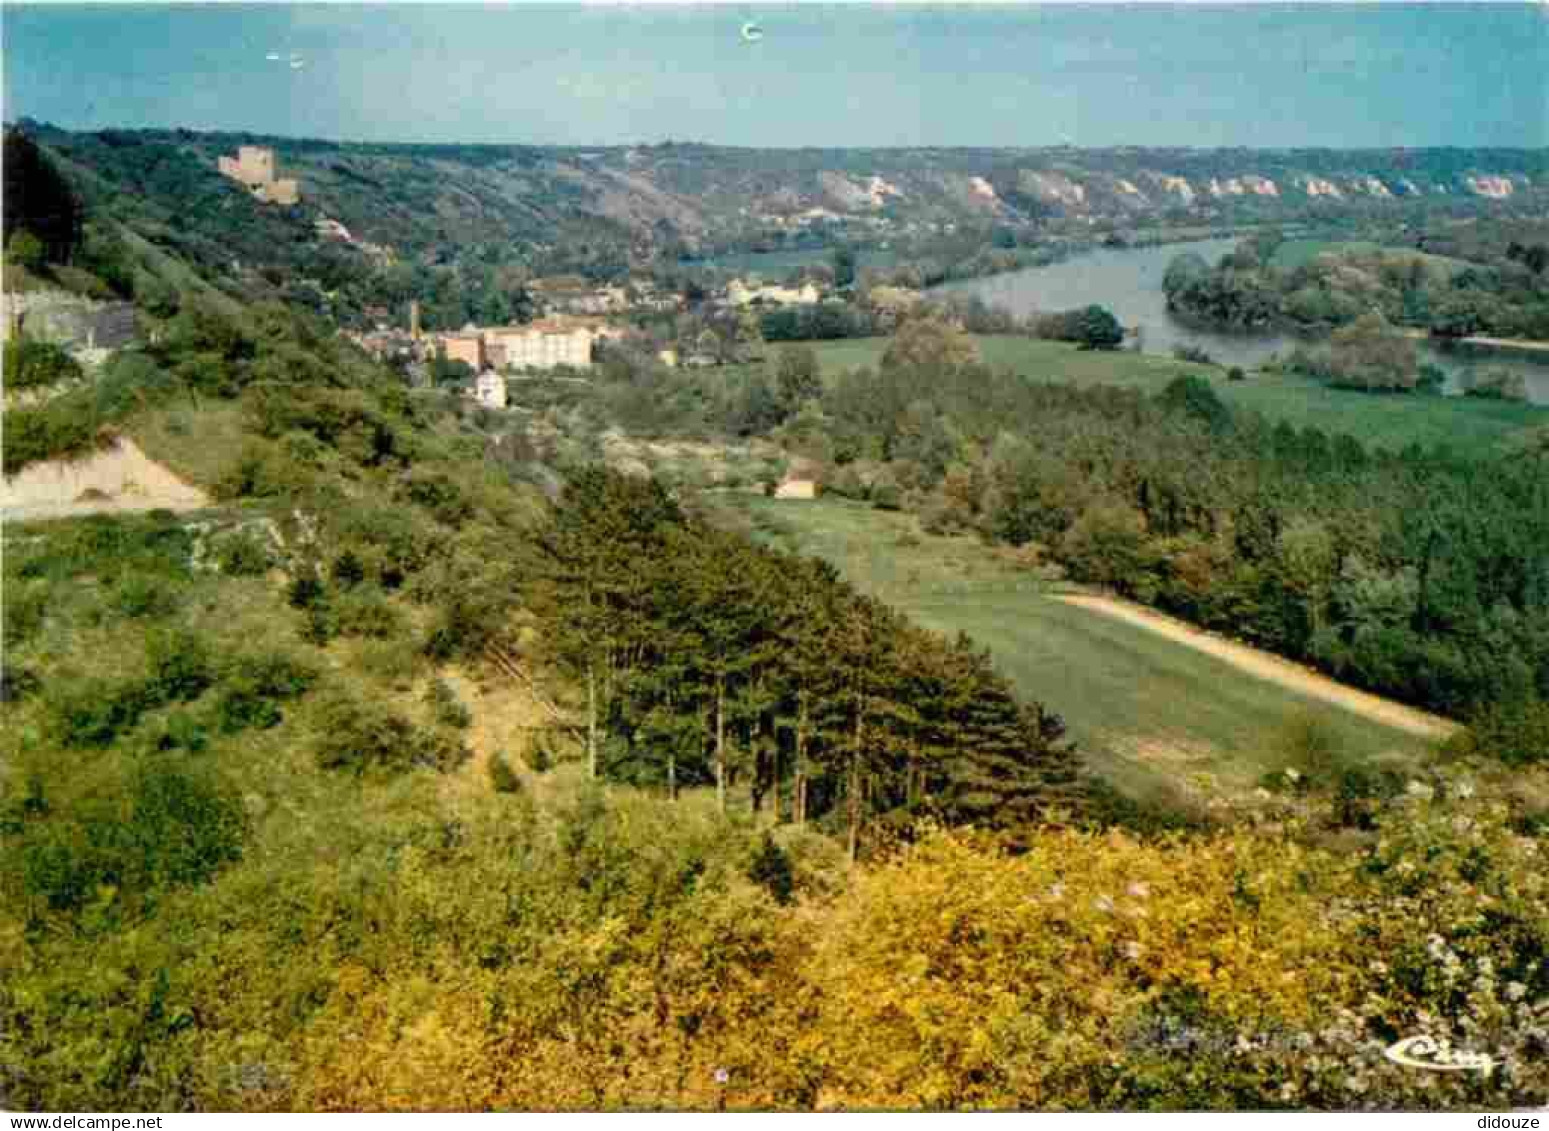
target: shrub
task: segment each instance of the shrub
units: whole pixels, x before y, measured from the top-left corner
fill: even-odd
[[[306,466],[290,458],[275,444],[250,438],[245,443],[234,464],[215,485],[216,494],[227,499],[293,496],[303,494],[315,482],[316,474]]]
[[[323,702],[318,720],[319,738],[316,749],[319,765],[326,769],[345,769],[359,774],[372,767],[382,767],[394,770],[408,769],[413,763],[415,730],[408,721],[379,703],[359,699],[337,692]]]
[[[214,669],[202,640],[188,631],[163,629],[153,632],[147,639],[148,674],[144,679],[119,682],[98,679],[66,686],[53,694],[50,706],[61,743],[68,747],[107,747],[120,736],[134,728],[145,712],[175,702],[185,702],[198,698],[214,681]]]
[[[144,686],[136,682],[116,683],[102,678],[51,689],[48,698],[59,741],[65,748],[106,747],[137,724],[146,706]]]
[[[19,229],[11,237],[6,245],[5,254],[6,261],[35,274],[46,268],[47,252],[41,239],[26,229]]]
[[[258,576],[266,572],[270,564],[270,551],[265,541],[247,531],[237,531],[220,540],[215,551],[215,560],[221,571],[233,576]]]
[[[178,595],[161,580],[148,577],[142,574],[134,574],[118,584],[111,597],[111,604],[121,615],[135,619],[162,619],[172,614],[178,607]]]
[[[1549,702],[1534,697],[1507,703],[1494,704],[1477,711],[1470,720],[1468,731],[1453,741],[1452,748],[1466,754],[1473,754],[1497,760],[1511,766],[1524,767],[1537,764],[1549,764]]]
[[[1083,350],[1115,350],[1123,340],[1124,330],[1114,315],[1105,308],[1094,304],[1081,311],[1076,319],[1075,338]]]
[[[1339,772],[1335,803],[1335,819],[1339,825],[1369,830],[1376,828],[1382,801],[1396,796],[1402,787],[1399,775],[1392,771],[1377,771],[1364,766],[1349,766]]]
[[[1328,787],[1333,785],[1342,762],[1336,734],[1323,715],[1309,711],[1298,715],[1287,723],[1280,737],[1280,746],[1289,766],[1299,773],[1309,786]]]
[[[83,368],[64,349],[54,343],[20,336],[8,343],[4,358],[4,381],[6,389],[15,391],[49,387],[71,381],[80,381],[84,376]]]
[[[3,600],[0,605],[3,615],[4,643],[8,651],[39,633],[44,623],[48,602],[48,590],[46,585],[38,583],[26,583],[8,579],[4,585]]]
[[[424,644],[425,655],[443,661],[478,653],[491,638],[496,626],[495,616],[488,602],[466,595],[456,595],[438,611]]]
[[[449,769],[467,758],[467,750],[459,742],[440,732],[421,730],[382,703],[336,692],[323,702],[317,719],[319,736],[315,749],[319,765],[326,769],[343,769],[359,775],[373,769],[401,772],[416,767]]]
[[[1493,400],[1526,401],[1528,397],[1526,379],[1520,374],[1499,370],[1476,374],[1464,390],[1465,396]]]
[[[176,392],[176,382],[164,368],[143,354],[124,350],[113,355],[103,368],[95,386],[97,410],[104,418],[118,418],[135,409],[163,401]]]
[[[789,856],[774,839],[771,833],[766,831],[748,866],[747,872],[748,878],[768,891],[780,905],[786,905],[792,901],[794,889],[794,878],[792,864]]]
[[[1198,420],[1213,432],[1219,433],[1229,430],[1232,425],[1232,415],[1208,381],[1200,377],[1191,375],[1174,378],[1159,395],[1158,400],[1168,411],[1183,413]]]
[[[1247,375],[1244,369],[1239,366],[1232,366],[1228,371],[1228,380],[1234,382],[1246,380]]]
[[[340,588],[348,589],[365,580],[365,568],[358,555],[351,549],[346,548],[336,559],[332,568],[332,578]]]
[[[198,883],[210,877],[219,867],[240,857],[246,819],[240,802],[220,789],[213,781],[193,776],[184,770],[155,765],[139,774],[132,789],[132,814],[128,840],[138,852],[138,865],[146,882],[157,885]]]
[[[0,665],[0,704],[15,702],[34,694],[41,689],[41,680],[29,668],[23,667],[7,656],[6,662]]]
[[[390,639],[370,644],[361,650],[359,661],[361,669],[368,674],[407,690],[425,661],[421,651],[410,643],[394,639]]]
[[[332,604],[333,621],[337,632],[342,635],[378,639],[395,637],[402,628],[402,619],[397,610],[389,603],[385,594],[374,585],[363,585],[346,591]]]
[[[430,512],[439,522],[455,526],[466,520],[473,512],[473,507],[458,486],[443,474],[415,469],[405,480],[402,488],[404,496],[410,501]]]
[[[149,673],[145,685],[145,697],[150,706],[195,699],[215,681],[214,668],[203,640],[189,630],[160,630],[152,633],[147,639],[147,654]]]
[[[316,680],[316,672],[288,655],[274,652],[236,658],[228,668],[216,707],[217,721],[222,732],[229,734],[248,729],[267,729],[278,724],[284,718],[278,703],[303,695]]]
[[[326,646],[338,633],[337,621],[333,610],[325,604],[319,604],[308,609],[300,633],[301,638],[307,643],[320,647]]]
[[[1440,396],[1444,393],[1447,377],[1445,371],[1430,363],[1422,363],[1417,370],[1419,374],[1416,386],[1416,391],[1423,395],[1434,396]]]
[[[353,509],[343,515],[338,532],[342,540],[351,543],[365,568],[366,576],[373,577],[388,589],[396,589],[410,576],[424,568],[444,542],[411,508],[372,507]]]
[[[503,752],[495,752],[489,762],[489,773],[493,787],[498,793],[511,794],[521,792],[522,785],[520,777],[508,762]]]
[[[303,569],[292,578],[287,589],[287,600],[294,609],[310,609],[323,604],[326,597],[325,587],[319,577],[312,571]]]
[[[207,747],[208,735],[203,724],[192,714],[184,709],[168,713],[149,737],[148,745],[151,750],[160,753],[180,750],[196,754]]]
[[[550,770],[557,760],[552,749],[552,737],[545,732],[537,731],[525,750],[525,759],[529,768],[536,773],[544,773]]]
[[[0,468],[6,476],[13,475],[32,463],[76,454],[89,448],[97,436],[101,421],[96,412],[94,400],[89,389],[72,392],[56,398],[42,406],[29,409],[13,409],[5,413],[5,442],[0,452]]]
[[[223,689],[218,698],[216,709],[216,719],[222,733],[231,734],[250,729],[269,729],[279,724],[283,717],[278,705],[245,683],[236,683]]]
[[[471,712],[458,698],[451,686],[441,676],[430,681],[425,694],[425,701],[434,720],[439,724],[457,729],[466,729],[472,722]]]
[[[279,440],[280,449],[288,459],[297,463],[313,467],[320,467],[327,461],[329,449],[310,433],[295,431],[284,434]]]
[[[240,857],[247,824],[241,804],[214,781],[165,764],[153,764],[137,772],[122,797],[109,797],[87,805],[75,818],[40,821],[25,830],[21,854],[23,884],[28,894],[53,911],[75,912],[104,890],[111,895],[144,896],[158,889],[200,883]]]

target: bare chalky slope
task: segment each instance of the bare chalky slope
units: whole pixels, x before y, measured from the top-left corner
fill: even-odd
[[[161,509],[188,510],[209,505],[208,496],[151,459],[128,437],[118,436],[80,458],[50,460],[28,465],[16,475],[0,479],[0,518],[14,520],[74,517],[88,514]]]

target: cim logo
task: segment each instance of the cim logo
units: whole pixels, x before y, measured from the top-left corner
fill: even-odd
[[[1409,1067],[1437,1071],[1477,1071],[1488,1074],[1495,1066],[1493,1059],[1486,1054],[1453,1050],[1445,1040],[1439,1041],[1425,1035],[1402,1039],[1383,1051],[1386,1058],[1395,1063]]]

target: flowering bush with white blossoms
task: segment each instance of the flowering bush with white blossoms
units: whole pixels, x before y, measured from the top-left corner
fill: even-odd
[[[988,856],[952,836],[939,836],[862,880],[808,967],[822,1004],[808,1021],[836,1105],[1072,1107],[1103,1109],[1466,1109],[1549,1103],[1549,889],[1538,841],[1514,831],[1507,812],[1440,781],[1382,808],[1366,845],[1336,851],[1314,847],[1330,816],[1306,799],[1259,828],[1148,844],[1113,835],[1048,834],[1016,861]],[[1395,1061],[1388,1052],[1412,1037],[1411,1045],[1488,1067],[1446,1071]],[[1059,892],[1059,899],[1010,900],[1016,891]],[[888,983],[889,970],[909,972],[903,984]]]

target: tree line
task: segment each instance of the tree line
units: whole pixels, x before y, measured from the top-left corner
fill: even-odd
[[[1342,679],[1458,717],[1492,706],[1543,704],[1549,694],[1549,447],[1532,433],[1517,451],[1480,459],[1412,446],[1400,452],[1369,448],[1352,437],[1231,411],[1201,378],[1181,378],[1159,392],[1043,384],[975,363],[890,365],[848,372],[784,425],[782,433],[797,452],[829,461],[828,489],[919,512],[929,530],[978,533],[993,541],[1038,546],[1075,576],[1321,668]]]
[[[1265,232],[1245,240],[1213,266],[1192,252],[1176,257],[1168,267],[1163,284],[1169,308],[1196,321],[1240,330],[1276,325],[1315,331],[1346,325],[1375,311],[1391,323],[1422,329],[1438,337],[1456,338],[1479,334],[1531,339],[1549,338],[1549,255],[1541,245],[1512,244],[1498,262],[1466,264],[1427,253],[1424,236],[1419,250],[1336,244],[1308,261],[1292,266],[1276,254],[1283,241],[1276,232]]]
[[[756,814],[768,804],[776,820],[822,820],[843,828],[852,859],[871,821],[908,822],[924,814],[1011,831],[1026,830],[1052,810],[1078,804],[1077,761],[1060,719],[1037,704],[1022,704],[969,638],[947,639],[917,628],[887,606],[853,591],[827,563],[770,550],[689,517],[660,485],[593,466],[574,473],[538,538],[546,565],[531,595],[546,624],[545,655],[585,687],[586,746],[590,774],[662,787],[672,797],[684,786],[713,785],[722,808],[732,787],[745,786]]]

